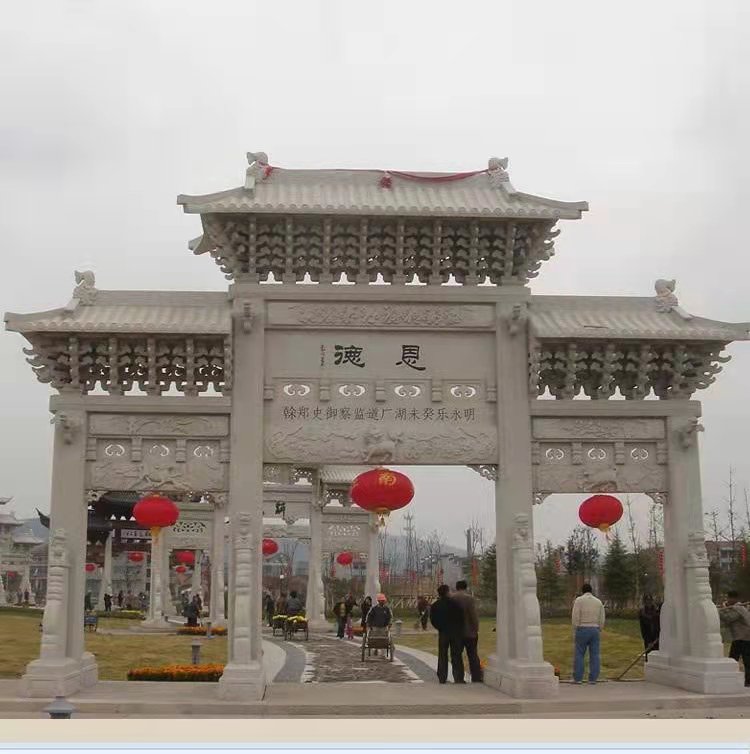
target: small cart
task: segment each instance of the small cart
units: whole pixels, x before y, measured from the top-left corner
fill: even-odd
[[[373,650],[384,650],[384,655],[387,660],[392,662],[394,658],[395,647],[392,640],[390,627],[381,628],[375,627],[367,627],[362,639],[361,658],[364,663],[366,656],[370,657]]]

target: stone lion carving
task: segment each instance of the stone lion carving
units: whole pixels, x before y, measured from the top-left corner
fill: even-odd
[[[400,440],[400,434],[394,437],[390,434],[376,429],[372,429],[367,431],[364,436],[365,450],[365,459],[367,463],[376,465],[385,464],[393,462],[395,457],[397,444]]]
[[[692,319],[692,316],[679,307],[679,302],[675,294],[676,280],[658,279],[654,285],[656,294],[655,299],[656,311],[662,313],[667,313],[674,311],[681,317],[686,320]]]
[[[95,286],[95,274],[91,271],[74,271],[74,278],[77,286],[74,288],[71,301],[64,307],[64,311],[69,312],[73,312],[80,305],[90,305],[95,303],[97,294],[97,290]]]

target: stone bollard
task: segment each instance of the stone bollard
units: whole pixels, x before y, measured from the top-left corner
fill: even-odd
[[[202,642],[198,639],[194,639],[191,644],[192,656],[192,664],[196,665],[200,664],[200,655]]]
[[[50,719],[70,719],[75,710],[74,706],[63,697],[61,696],[56,696],[52,703],[43,710],[45,712],[49,714]]]
[[[400,637],[402,632],[402,620],[399,619],[394,622],[394,634],[396,637]]]
[[[206,638],[209,639],[213,638],[212,631],[212,623],[210,620],[205,622],[206,628]]]

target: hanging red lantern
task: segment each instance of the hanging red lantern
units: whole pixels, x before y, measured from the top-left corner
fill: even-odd
[[[353,560],[353,554],[350,552],[343,552],[337,555],[336,560],[338,564],[344,566],[348,566],[352,564]]]
[[[180,574],[184,574],[187,570],[187,567],[184,565],[177,565],[174,569],[176,573]]]
[[[179,510],[175,503],[167,497],[154,493],[145,496],[138,501],[133,508],[132,515],[140,526],[151,529],[152,536],[158,535],[158,530],[175,524],[179,517]]]
[[[95,571],[97,568],[96,564],[92,563],[86,563],[85,566],[85,570],[87,573],[91,573]]]
[[[353,502],[359,506],[378,515],[380,525],[384,527],[386,518],[392,511],[402,508],[410,503],[414,495],[414,488],[410,479],[402,473],[380,467],[360,474],[355,479],[350,488],[350,496]]]
[[[597,494],[585,500],[581,505],[579,509],[579,517],[583,524],[606,533],[610,527],[619,521],[623,514],[623,507],[619,500],[613,496],[604,494]]]
[[[15,571],[7,571],[6,573],[7,577],[12,578],[14,578],[19,574]]]
[[[135,551],[128,553],[128,560],[134,563],[141,563],[144,559],[144,553],[139,551]]]
[[[184,551],[179,551],[175,552],[175,559],[177,563],[188,566],[193,566],[195,562],[195,552],[186,550]]]
[[[276,541],[272,539],[264,538],[262,542],[262,552],[264,556],[270,556],[276,553],[279,549],[278,545]]]

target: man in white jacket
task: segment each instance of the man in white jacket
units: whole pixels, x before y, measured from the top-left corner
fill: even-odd
[[[584,660],[587,649],[589,653],[589,683],[596,683],[600,672],[600,633],[604,626],[605,620],[605,611],[602,602],[592,594],[592,586],[586,582],[582,587],[582,594],[575,599],[572,612],[572,623],[575,634],[574,683],[578,684],[582,683],[584,672]]]

